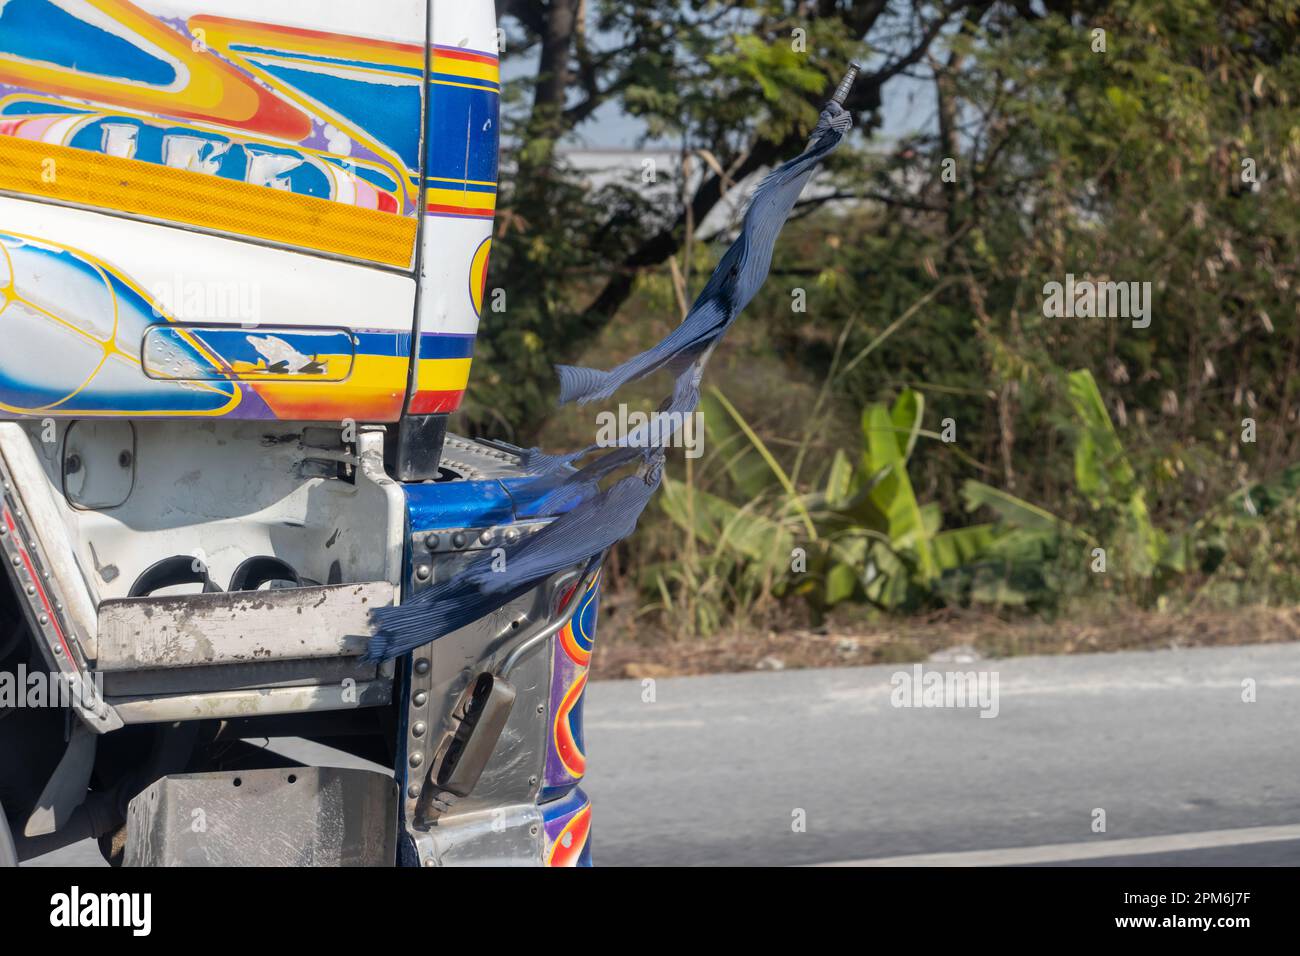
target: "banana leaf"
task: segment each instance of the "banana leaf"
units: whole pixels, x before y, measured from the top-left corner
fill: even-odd
[[[968,479],[963,483],[962,494],[967,512],[972,512],[987,506],[1004,522],[1021,530],[1040,533],[1046,536],[1055,536],[1062,533],[1073,534],[1074,529],[1056,516],[1042,508],[999,489],[973,479]]]
[[[907,470],[907,440],[899,441],[895,418],[880,404],[874,404],[865,411],[863,420],[867,446],[866,457],[869,469],[877,476],[868,497],[885,518],[886,533],[894,550],[909,550],[915,555],[917,572],[923,581],[928,582],[936,577],[937,571],[930,544],[931,531],[913,490]]]
[[[777,483],[774,475],[747,437],[712,391],[708,391],[702,396],[701,405],[708,439],[710,443],[710,455],[721,460],[728,475],[738,491],[747,498],[755,498]]]
[[[936,562],[940,570],[951,570],[970,564],[984,556],[993,545],[997,537],[997,532],[994,524],[980,524],[940,532],[933,537],[932,543]]]

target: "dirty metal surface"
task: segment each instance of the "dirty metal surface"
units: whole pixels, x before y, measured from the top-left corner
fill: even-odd
[[[392,604],[395,588],[385,581],[261,591],[107,600],[99,608],[100,639],[98,669],[105,672],[296,659],[361,656],[372,632],[369,611]]]
[[[123,722],[129,724],[233,718],[377,707],[390,703],[392,698],[392,676],[385,676],[380,679],[358,682],[347,678],[342,683],[201,692],[172,695],[151,694],[146,696],[114,697],[110,701]]]
[[[129,866],[390,866],[395,863],[397,793],[395,781],[384,773],[355,769],[298,767],[292,768],[177,775],[161,778],[130,802],[124,863]]]
[[[349,679],[355,684],[380,679],[379,667],[373,664],[361,664],[357,658],[315,658],[317,659],[263,661],[245,664],[219,664],[190,667],[154,668],[138,671],[113,671],[102,675],[103,694],[110,699],[151,695],[199,694],[246,690],[341,685]]]

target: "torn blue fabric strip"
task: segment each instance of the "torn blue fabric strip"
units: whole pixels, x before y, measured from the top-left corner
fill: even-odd
[[[661,483],[666,451],[676,429],[646,429],[622,437],[616,447],[602,450],[594,446],[558,457],[533,449],[524,454],[524,466],[551,480],[566,475],[530,509],[534,515],[558,515],[555,520],[508,551],[503,570],[488,551],[449,580],[435,584],[400,605],[371,612],[377,635],[370,640],[366,661],[389,660],[469,624],[511,602],[557,572],[587,562],[633,533],[640,517]],[[683,322],[655,346],[611,370],[559,365],[560,401],[585,403],[610,398],[621,386],[664,368],[676,376],[672,395],[660,406],[668,421],[679,423],[698,406],[704,368],[712,350],[767,278],[777,236],[818,163],[836,147],[851,127],[851,116],[833,100],[822,112],[807,149],[797,157],[773,170],[756,188],[738,237],[724,255]],[[624,469],[635,469],[602,491],[599,483]],[[575,470],[575,463],[601,450],[602,454]]]

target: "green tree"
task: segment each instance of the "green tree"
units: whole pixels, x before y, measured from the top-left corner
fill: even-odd
[[[505,33],[504,70],[525,72],[505,85],[505,179],[491,264],[491,283],[506,290],[506,312],[485,314],[468,408],[472,427],[531,439],[551,408],[553,363],[574,359],[624,307],[645,270],[656,269],[692,246],[695,228],[738,182],[800,151],[821,105],[851,59],[868,64],[848,104],[863,130],[878,126],[883,89],[923,61],[943,32],[959,22],[964,11],[989,6],[967,1],[880,0],[862,3],[683,0],[507,0],[499,6]],[[705,174],[687,185],[676,183],[680,201],[665,208],[637,184],[612,184],[594,193],[557,155],[557,146],[598,120],[602,110],[619,110],[644,124],[647,138],[679,146]],[[691,288],[691,255],[680,262],[685,289]]]

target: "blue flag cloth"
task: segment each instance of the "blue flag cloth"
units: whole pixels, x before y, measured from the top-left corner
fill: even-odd
[[[610,371],[559,365],[562,404],[575,400],[582,403],[608,398],[621,386],[665,366],[676,373],[722,336],[743,308],[750,302],[768,276],[776,238],[820,160],[836,147],[851,126],[851,114],[832,101],[821,114],[808,147],[802,154],[772,171],[755,190],[738,238],[724,255],[683,322],[655,346]]]
[[[371,612],[377,634],[370,641],[366,661],[390,660],[494,612],[562,570],[586,563],[631,534],[662,479],[666,451],[678,426],[698,407],[703,370],[715,345],[758,291],[768,275],[777,236],[819,162],[840,143],[853,124],[849,113],[834,99],[825,106],[805,152],[773,170],[755,190],[740,231],[681,324],[655,346],[611,370],[559,365],[560,401],[586,403],[611,397],[621,386],[664,368],[676,377],[672,395],[661,405],[659,419],[670,427],[640,426],[585,466],[573,466],[599,449],[594,445],[566,455],[548,455],[534,448],[525,453],[522,465],[531,473],[561,479],[531,510],[537,516],[559,515],[548,525],[509,550],[502,570],[487,551],[450,579],[436,583],[401,605]],[[602,491],[600,482],[623,470],[632,471]]]

